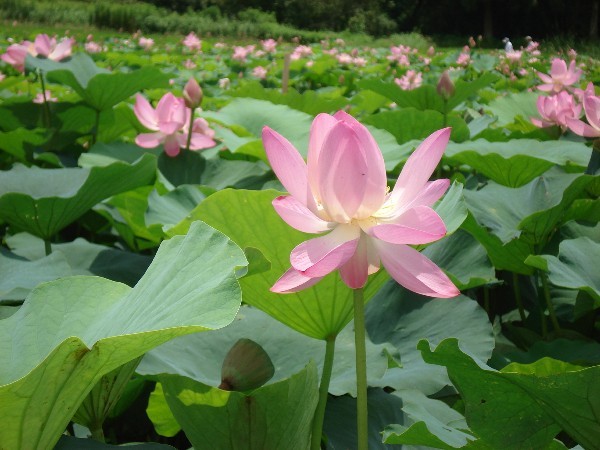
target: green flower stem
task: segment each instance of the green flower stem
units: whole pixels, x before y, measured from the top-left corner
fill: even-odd
[[[47,256],[51,254],[52,252],[51,243],[49,239],[45,239],[44,241],[45,251],[45,255]]]
[[[366,336],[364,310],[364,293],[362,288],[354,289],[354,316],[355,338],[356,360],[357,394],[357,446],[358,450],[368,450],[368,420],[367,397],[366,349]]]
[[[546,273],[541,272],[540,274],[543,290],[544,295],[551,322],[555,331],[559,331],[560,328],[552,302],[548,285],[547,277]]]
[[[42,92],[43,104],[43,108],[44,126],[49,129],[50,126],[50,114],[49,105],[46,96],[46,91],[44,78],[42,72],[38,68],[37,73],[40,81]]]
[[[515,296],[515,300],[517,305],[521,321],[525,322],[526,319],[524,307],[523,306],[521,293],[519,284],[518,275],[516,272],[513,272],[513,288]]]
[[[101,422],[96,422],[90,429],[91,434],[91,438],[95,440],[100,442],[105,443],[105,438],[103,430],[103,423]]]
[[[332,372],[334,357],[336,336],[331,336],[326,339],[325,357],[319,390],[319,400],[313,421],[311,443],[311,450],[321,450],[321,444],[323,425],[328,397],[328,393]]]
[[[191,110],[190,118],[189,127],[186,145],[186,150],[189,150],[191,142],[192,132],[193,125],[194,119],[194,114],[195,110],[193,107]]]

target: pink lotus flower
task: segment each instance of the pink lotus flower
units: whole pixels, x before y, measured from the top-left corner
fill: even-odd
[[[551,71],[550,75],[537,72],[538,77],[542,80],[544,84],[539,85],[538,89],[545,92],[555,92],[557,93],[563,90],[564,88],[572,85],[578,81],[582,73],[582,69],[577,69],[575,61],[572,60],[568,68],[566,62],[556,57],[552,62]]]
[[[430,206],[448,189],[449,179],[427,182],[442,155],[450,135],[450,128],[435,132],[425,140],[408,160],[392,192],[388,193],[386,174],[383,157],[373,137],[365,127],[345,112],[340,111],[333,116],[321,114],[316,117],[311,127],[307,164],[289,141],[268,127],[263,128],[262,137],[267,156],[276,175],[291,195],[278,197],[273,202],[274,208],[284,221],[300,231],[317,234],[328,233],[302,243],[292,250],[290,258],[292,267],[270,289],[279,293],[296,292],[311,286],[333,271],[339,270],[342,280],[351,288],[359,288],[365,285],[369,274],[375,273],[383,265],[394,279],[408,289],[423,295],[442,297],[452,297],[460,293],[445,274],[432,262],[409,245],[430,243],[444,236],[446,228],[441,218]]]
[[[265,79],[267,74],[267,69],[261,66],[256,66],[252,71],[252,75],[260,79]]]
[[[463,51],[458,57],[456,63],[459,65],[463,66],[467,66],[469,65],[471,61],[471,57],[469,53],[464,53]]]
[[[268,53],[275,53],[276,51],[277,42],[273,39],[271,38],[266,40],[262,40],[261,43],[263,50]]]
[[[154,45],[154,41],[152,38],[140,37],[138,44],[142,49],[147,50],[151,49]]]
[[[576,102],[572,95],[565,91],[563,91],[555,95],[549,96],[539,96],[537,102],[537,108],[542,118],[541,120],[536,118],[531,118],[531,122],[536,126],[541,128],[559,125],[564,131],[568,128],[567,119],[577,119],[581,114],[582,106]]]
[[[201,41],[194,32],[190,32],[184,39],[183,41],[183,45],[189,49],[191,51],[200,51],[201,49],[202,43]]]
[[[44,95],[45,97],[45,101],[48,102],[57,102],[58,100],[57,98],[53,97],[52,96],[50,91],[46,89],[43,95],[40,91],[32,101],[33,103],[40,104],[44,103]]]
[[[55,37],[51,38],[45,34],[38,34],[33,43],[29,41],[24,41],[19,44],[14,44],[9,46],[6,51],[0,58],[20,72],[24,72],[25,60],[28,53],[33,57],[40,56],[56,61],[58,61],[71,56],[73,39],[63,39],[58,45]]]
[[[84,45],[86,52],[90,53],[91,54],[99,53],[103,51],[103,47],[99,44],[93,41],[89,41],[84,44]]]
[[[185,147],[187,143],[191,110],[185,106],[184,99],[175,97],[170,93],[163,95],[155,110],[144,97],[138,94],[136,100],[134,111],[141,124],[155,133],[144,133],[137,136],[135,141],[138,146],[145,148],[153,148],[163,144],[167,156],[176,157],[180,152],[180,148]],[[199,150],[215,146],[214,131],[209,129],[205,119],[196,119],[193,124],[189,150]]]
[[[405,75],[400,78],[395,78],[394,81],[402,90],[412,90],[417,88],[422,85],[422,73],[411,70],[408,70]]]
[[[246,62],[247,56],[252,52],[246,47],[238,46],[234,46],[233,50],[234,52],[232,56],[232,59],[242,62]]]
[[[586,137],[600,137],[600,98],[594,95],[585,95],[583,98],[583,104],[587,120],[589,125],[577,118],[567,118],[566,121],[568,128],[572,130],[575,134]]]

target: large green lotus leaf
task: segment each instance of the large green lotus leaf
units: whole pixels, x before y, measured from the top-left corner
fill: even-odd
[[[537,92],[519,92],[496,98],[485,108],[487,110],[498,118],[496,124],[499,126],[504,126],[515,121],[516,117],[520,116],[525,120],[530,120],[531,117],[540,117],[536,106],[536,102],[539,95]]]
[[[51,169],[43,169],[35,167],[28,168],[17,164],[12,170],[5,172],[0,180],[0,218],[22,230],[47,240],[61,229],[77,219],[100,201],[113,195],[151,183],[154,178],[156,169],[156,159],[149,154],[132,164],[117,162],[104,167]]]
[[[319,339],[325,339],[340,332],[352,318],[353,312],[352,291],[342,282],[337,272],[327,276],[316,285],[297,293],[285,294],[276,294],[269,291],[278,278],[290,267],[289,256],[291,250],[299,243],[314,236],[299,232],[289,226],[277,215],[272,206],[272,200],[281,193],[272,190],[252,191],[226,189],[210,196],[199,205],[190,215],[190,221],[200,219],[227,235],[242,248],[252,247],[259,250],[271,264],[270,270],[244,277],[240,281],[243,287],[244,301],[264,311],[290,327],[308,336]],[[365,300],[369,300],[388,277],[383,270],[371,277],[365,289]],[[180,227],[178,231],[185,233],[185,227]]]
[[[460,143],[449,143],[445,155],[450,161],[468,165],[482,174],[500,184],[511,187],[519,187],[531,181],[555,165],[566,166],[577,166],[582,173],[590,159],[590,149],[583,143],[564,141],[541,142],[537,140],[525,139],[511,140],[507,142],[489,142],[483,138],[478,140]]]
[[[126,251],[89,242],[83,238],[77,238],[73,242],[52,244],[53,252],[50,256],[57,255],[66,260],[70,275],[96,275],[133,286],[138,282],[152,261],[150,256]],[[6,238],[6,243],[14,253],[31,261],[31,264],[40,264],[44,255],[44,243],[38,238],[26,233],[20,233]],[[55,279],[68,273],[63,273],[47,280]]]
[[[473,215],[469,214],[467,218],[463,223],[462,228],[468,232],[480,243],[484,246],[493,265],[498,270],[506,270],[525,275],[531,275],[534,271],[533,267],[525,264],[525,260],[534,252],[534,246],[530,243],[518,239],[512,240],[505,244],[498,237],[483,226],[479,225]]]
[[[490,181],[487,185],[477,191],[469,190],[465,191],[464,195],[469,209],[473,214],[478,223],[488,228],[505,244],[515,239],[525,238],[533,244],[544,243],[547,237],[561,221],[565,212],[574,200],[582,195],[588,184],[592,181],[593,177],[586,175],[568,174],[559,169],[555,168],[520,188],[509,188]]]
[[[551,255],[544,255],[534,256],[527,260],[529,264],[547,271],[550,282],[556,286],[586,291],[596,302],[600,302],[600,243],[587,237],[565,240],[560,243],[558,257]]]
[[[163,375],[159,377],[168,404],[195,450],[286,449],[306,450],[310,441],[310,434],[314,412],[318,401],[318,380],[316,366],[311,362],[306,368],[291,377],[257,389],[249,393],[221,390],[179,375]]]
[[[598,415],[600,410],[600,366],[583,368],[547,358],[542,359],[531,365],[511,364],[499,372],[492,370],[480,361],[474,360],[460,349],[456,339],[449,339],[441,342],[433,352],[426,340],[421,341],[418,346],[426,362],[445,366],[451,379],[465,401],[465,415],[470,428],[485,442],[495,448],[546,448],[561,428],[585,448],[599,449],[600,423]]]
[[[406,416],[404,425],[398,424],[393,424],[386,427],[383,433],[383,441],[389,444],[415,445],[448,450],[465,447],[476,438],[463,430],[468,429],[464,416],[441,401],[428,398],[421,391],[411,390],[400,390],[392,394],[402,399],[402,409]]]
[[[0,412],[4,423],[0,430],[0,445],[4,448],[52,448],[85,396],[103,375],[174,337],[199,331],[220,328],[232,322],[240,305],[241,293],[234,269],[247,263],[239,248],[223,235],[205,224],[198,222],[191,227],[188,235],[174,238],[162,244],[146,274],[134,288],[98,277],[70,277],[43,284],[34,289],[18,312],[0,322]]]
[[[25,163],[29,154],[32,153],[33,148],[43,143],[47,140],[47,137],[42,134],[42,130],[38,129],[30,130],[22,128],[18,128],[12,131],[4,132],[0,131],[0,150],[4,151],[16,158],[17,161]]]
[[[327,437],[327,450],[344,450],[357,448],[356,425],[356,399],[346,395],[338,397],[330,397],[327,403],[324,424],[324,433]],[[387,393],[382,389],[370,388],[368,392],[368,438],[369,442],[368,446],[370,450],[397,449],[398,446],[383,444],[381,432],[391,423],[403,424],[406,419],[402,411],[402,400],[398,397]]]
[[[163,195],[154,190],[148,195],[148,209],[145,214],[145,221],[146,225],[161,224],[164,230],[170,228],[182,220],[202,201],[206,198],[206,194],[201,187],[194,185],[181,185]]]
[[[410,292],[390,280],[366,307],[366,326],[369,337],[375,343],[389,343],[394,346],[399,354],[398,367],[393,367],[388,370],[382,379],[374,380],[370,385],[400,389],[417,389],[429,396],[450,383],[445,371],[441,368],[425,363],[416,348],[416,344],[420,339],[425,338],[437,343],[449,337],[459,338],[462,347],[486,362],[490,357],[495,344],[491,325],[484,310],[474,301],[463,295],[449,299],[433,299]]]
[[[144,375],[154,375],[162,373],[177,374],[191,378],[208,385],[217,386],[221,383],[221,365],[228,351],[239,339],[250,338],[257,343],[267,352],[275,367],[275,374],[268,384],[287,378],[296,373],[312,360],[322,370],[325,347],[323,343],[294,331],[256,308],[242,307],[235,321],[226,328],[211,333],[195,334],[175,339],[148,353],[137,368],[138,373]],[[329,391],[333,395],[356,394],[354,333],[351,323],[337,336],[333,371]],[[367,340],[367,361],[368,379],[374,380],[382,377],[387,370],[388,362],[385,344],[376,345]],[[393,351],[392,347],[388,345],[388,350]]]
[[[414,139],[424,139],[435,131],[444,127],[444,122],[443,115],[436,111],[429,110],[421,111],[414,108],[404,108],[399,110],[381,112],[367,117],[364,121],[365,124],[369,124],[381,129],[386,130],[394,136],[398,142],[402,144]],[[465,122],[461,117],[454,115],[449,115],[447,126],[452,127],[451,139],[456,142],[462,142],[470,138],[469,130]]]
[[[46,73],[48,81],[65,85],[73,88],[84,101],[93,108],[99,111],[111,108],[120,102],[145,89],[160,88],[168,88],[170,76],[154,66],[145,66],[140,69],[124,73],[115,72],[111,73],[104,69],[98,68],[86,53],[76,53],[69,62],[52,64],[45,60],[42,64],[35,58],[28,58],[27,63],[33,67],[34,64]]]
[[[524,364],[534,363],[542,358],[547,357],[581,366],[588,366],[600,364],[600,343],[594,341],[574,340],[560,338],[549,341],[537,341],[525,352],[517,349],[504,353],[512,362],[516,362]]]
[[[428,257],[447,272],[454,284],[461,290],[469,289],[475,287],[488,284],[497,281],[495,277],[495,269],[490,262],[485,249],[478,241],[465,231],[460,230],[447,238],[433,244],[426,248],[423,252]]]
[[[29,261],[9,252],[0,247],[0,273],[2,273],[0,280],[0,300],[23,300],[29,292],[40,283],[53,280],[65,276],[72,275],[71,268],[64,256],[60,253],[54,253],[36,261]],[[44,246],[43,242],[40,242],[40,247],[43,251]]]
[[[62,436],[57,444],[54,448],[54,450],[112,450],[118,449],[122,450],[124,446],[118,445],[111,445],[90,439],[84,439],[71,436]],[[129,443],[125,445],[133,450],[174,450],[174,447],[166,444],[161,444],[148,442],[146,443]]]
[[[435,205],[434,209],[443,220],[446,227],[446,232],[448,236],[457,231],[467,217],[468,213],[463,194],[463,184],[454,181],[440,202]]]

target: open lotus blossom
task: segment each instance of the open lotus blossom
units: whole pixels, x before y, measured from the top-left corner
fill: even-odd
[[[200,51],[202,46],[202,42],[201,41],[194,32],[190,32],[184,39],[183,41],[183,45],[189,49],[191,51]]]
[[[155,110],[144,97],[137,94],[134,110],[139,122],[154,133],[144,133],[137,136],[135,141],[140,147],[153,148],[163,144],[167,156],[176,157],[180,152],[180,148],[185,148],[187,143],[191,110],[185,106],[184,99],[175,97],[171,92],[163,95]],[[198,118],[193,123],[189,150],[199,150],[215,146],[214,131],[209,128],[207,123],[204,119]]]
[[[549,96],[539,96],[537,102],[537,108],[542,118],[541,120],[537,118],[531,118],[531,122],[536,126],[542,128],[559,125],[565,132],[568,126],[567,119],[576,119],[580,117],[582,110],[581,104],[577,103],[572,95],[565,91],[563,91],[555,95]]]
[[[447,231],[444,222],[431,207],[449,187],[449,179],[428,181],[443,153],[450,136],[450,128],[435,132],[424,141],[408,160],[393,190],[388,192],[384,160],[375,140],[366,128],[347,113],[341,111],[333,115],[321,114],[316,117],[311,127],[307,164],[289,141],[268,127],[263,128],[262,138],[270,164],[281,182],[291,195],[278,197],[273,202],[274,208],[284,221],[294,228],[307,233],[326,234],[301,243],[292,250],[290,258],[292,267],[270,289],[279,293],[296,292],[312,286],[329,273],[339,269],[342,280],[351,288],[359,288],[365,285],[369,274],[376,273],[382,264],[394,279],[406,288],[423,295],[442,297],[455,297],[459,292],[446,275],[431,261],[409,245],[430,243],[444,236]]]
[[[46,34],[38,34],[33,42],[25,41],[19,44],[13,44],[8,47],[5,52],[0,58],[20,72],[24,72],[25,60],[28,53],[33,57],[40,56],[56,61],[59,61],[71,56],[72,52],[73,39],[64,39],[57,43],[56,37],[51,38]]]
[[[266,40],[262,40],[261,43],[263,51],[264,51],[268,53],[275,53],[276,51],[277,42],[274,39],[270,38]]]
[[[142,49],[147,50],[148,50],[153,47],[155,42],[152,38],[140,37],[138,43],[138,44]]]
[[[583,104],[585,112],[585,115],[589,124],[587,124],[577,118],[567,118],[566,122],[568,126],[575,134],[586,137],[600,137],[600,97],[592,95],[585,95],[583,99]]]
[[[43,94],[41,92],[36,95],[32,101],[37,104],[41,104],[45,102],[56,102],[59,100],[55,97],[51,97],[53,96],[49,90],[45,90]]]
[[[400,78],[395,78],[394,80],[395,84],[399,86],[403,90],[412,90],[417,88],[422,85],[422,72],[417,72],[413,70],[408,70],[405,75]]]
[[[564,88],[572,85],[578,81],[582,74],[582,70],[577,68],[576,67],[576,61],[571,61],[568,68],[566,62],[556,57],[552,62],[550,75],[538,72],[536,72],[538,76],[543,82],[543,84],[539,85],[538,89],[545,92],[555,92],[557,93],[563,90]]]

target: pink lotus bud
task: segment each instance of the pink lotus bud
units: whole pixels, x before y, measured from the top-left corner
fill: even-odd
[[[444,71],[441,76],[439,80],[436,88],[439,95],[443,97],[446,101],[455,94],[455,87],[452,81],[449,76],[448,71]]]
[[[194,109],[200,106],[203,98],[203,94],[201,89],[198,83],[194,78],[190,78],[186,84],[183,91],[183,95],[186,106],[191,109]]]

